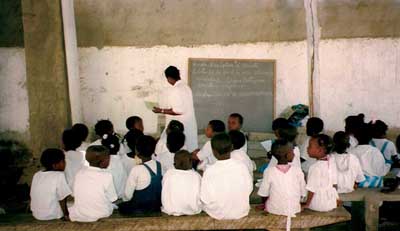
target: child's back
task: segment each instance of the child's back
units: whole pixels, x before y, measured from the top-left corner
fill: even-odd
[[[312,165],[310,167],[307,178],[307,182],[306,189],[309,191],[314,193],[314,195],[309,206],[309,208],[313,210],[322,212],[329,211],[337,207],[337,199],[339,199],[337,191],[333,185],[337,185],[337,175],[336,164],[333,156],[327,159],[329,160],[318,160]]]
[[[382,153],[385,160],[385,163],[390,164],[394,163],[392,159],[397,156],[397,153],[395,144],[391,141],[385,138],[373,138],[370,143],[372,146],[377,148]]]
[[[381,152],[376,148],[370,145],[366,144],[356,146],[354,149],[351,150],[354,155],[357,156],[360,161],[361,166],[364,173],[364,175],[371,176],[385,176],[389,170],[390,166],[385,164],[385,161]]]
[[[227,159],[229,160],[218,161],[207,168],[203,176],[201,188],[201,199],[204,204],[204,210],[212,217],[216,219],[239,219],[247,215],[250,209],[249,198],[253,188],[252,178],[248,170],[245,165],[238,161],[233,159]]]
[[[354,155],[350,153],[345,153],[341,154],[333,153],[332,155],[335,159],[337,170],[337,189],[338,193],[348,193],[354,191],[354,184],[359,183],[365,180],[365,178],[361,166],[359,159]]]
[[[87,222],[93,222],[111,215],[113,211],[113,206],[112,202],[116,201],[118,198],[113,181],[113,176],[109,172],[104,170],[108,167],[110,160],[109,151],[106,147],[98,145],[99,146],[91,146],[87,149],[86,156],[86,160],[89,162],[90,166],[84,167],[76,174],[74,185],[74,198],[75,198],[73,206],[69,208],[70,218],[72,221]]]
[[[163,176],[162,193],[162,211],[167,214],[176,216],[185,215],[192,215],[200,213],[201,211],[200,193],[201,177],[196,171],[192,170],[185,170],[171,169]]]
[[[78,171],[83,167],[88,165],[84,157],[84,153],[80,151],[69,150],[71,151],[66,151],[65,154],[66,160],[65,158],[66,163],[65,174],[68,184],[72,190],[74,183],[75,177]]]
[[[279,215],[292,216],[301,211],[301,207],[300,202],[302,197],[306,196],[305,184],[304,175],[300,167],[296,166],[288,166],[288,169],[281,169],[279,165],[265,170],[263,178],[258,194],[263,197],[269,197],[266,203],[265,210],[273,214]]]
[[[39,220],[46,220],[59,219],[63,217],[63,213],[58,201],[62,200],[66,197],[72,193],[66,181],[64,173],[60,171],[38,171],[34,176],[32,182],[30,195],[31,197],[31,207],[32,213],[35,218]]]

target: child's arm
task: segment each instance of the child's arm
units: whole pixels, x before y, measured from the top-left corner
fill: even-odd
[[[170,109],[164,109],[156,107],[154,107],[153,110],[154,113],[158,113],[170,115],[181,115],[181,114],[174,112],[172,108]]]
[[[309,191],[308,190],[307,198],[306,202],[302,205],[302,209],[307,208],[308,208],[313,198],[314,194],[313,192]]]
[[[67,200],[69,197],[68,195],[67,197],[60,201],[59,202],[61,208],[64,215],[64,217],[62,218],[64,221],[68,221],[70,220],[69,217],[69,212],[67,206]]]

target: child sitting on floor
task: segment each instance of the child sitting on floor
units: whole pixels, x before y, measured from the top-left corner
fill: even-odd
[[[169,169],[173,169],[174,167],[174,157],[175,153],[182,149],[185,143],[185,136],[183,132],[172,132],[168,134],[167,139],[167,146],[168,150],[164,152],[157,155],[156,160],[160,162],[162,169],[162,174],[164,175]]]
[[[247,139],[246,135],[242,130],[244,120],[242,115],[238,113],[232,113],[228,118],[228,124],[227,122],[228,127],[228,131],[238,131],[242,132],[245,137],[245,143],[241,148],[242,151],[246,153],[247,153],[248,149]]]
[[[166,129],[165,133],[162,133],[161,136],[157,142],[155,150],[155,154],[153,157],[153,158],[157,158],[157,155],[162,153],[168,151],[167,144],[167,137],[169,133],[174,132],[179,132],[184,133],[184,126],[180,121],[176,120],[171,120]]]
[[[373,188],[378,187],[378,188],[383,186],[383,177],[389,172],[390,168],[390,164],[386,164],[382,153],[378,149],[374,147],[369,144],[371,140],[371,133],[369,125],[363,124],[355,135],[358,141],[358,145],[354,148],[350,150],[354,155],[358,157],[365,177],[365,181],[359,183],[358,187],[365,188]]]
[[[192,169],[192,162],[190,153],[185,150],[180,150],[174,156],[174,164],[175,168],[168,170],[163,177],[162,186],[162,211],[167,214],[176,216],[197,214],[201,212],[200,190],[201,182],[201,175]]]
[[[324,124],[322,120],[320,118],[316,117],[312,117],[310,118],[309,118],[306,125],[306,129],[307,137],[303,143],[300,147],[300,150],[301,158],[305,161],[301,163],[302,167],[302,170],[306,173],[307,173],[311,165],[317,161],[313,158],[309,156],[308,149],[309,142],[312,136],[314,136],[320,134],[323,130]]]
[[[65,170],[64,170],[67,182],[70,188],[73,189],[73,185],[75,178],[77,172],[84,166],[88,166],[88,164],[85,159],[84,154],[84,152],[78,151],[77,150],[81,145],[82,142],[79,136],[77,136],[73,130],[65,130],[62,135],[63,148],[65,153],[65,159],[66,165]]]
[[[320,134],[310,137],[308,148],[308,153],[310,157],[316,159],[315,163],[310,166],[307,178],[307,183],[306,188],[308,192],[307,200],[304,207],[313,210],[323,212],[330,211],[336,208],[339,197],[336,189],[337,183],[337,172],[335,160],[329,154],[333,147],[332,139],[328,136],[324,134]]]
[[[72,131],[78,136],[81,141],[81,144],[79,148],[77,148],[77,151],[81,151],[81,152],[85,153],[87,148],[89,145],[90,144],[86,141],[89,134],[89,130],[87,126],[86,125],[81,123],[77,123],[72,126]]]
[[[118,198],[122,198],[125,188],[125,186],[127,178],[127,174],[124,168],[121,158],[117,153],[120,148],[119,138],[117,136],[113,135],[103,135],[101,142],[101,144],[109,149],[110,156],[110,160],[109,165],[106,169],[112,174],[113,178],[113,182],[117,192]]]
[[[350,146],[350,140],[348,135],[344,131],[336,132],[333,138],[334,146],[334,152],[331,154],[334,158],[336,163],[338,180],[337,181],[337,189],[338,193],[348,193],[353,191],[357,188],[359,183],[365,180],[365,178],[361,166],[360,162],[356,156],[348,152],[347,151]]]
[[[31,200],[30,206],[31,208],[33,217],[38,220],[50,220],[64,218],[65,220],[69,220],[66,202],[67,197],[72,193],[70,188],[67,183],[64,173],[65,165],[65,156],[63,151],[58,149],[46,149],[41,156],[40,161],[44,169],[36,173],[33,177],[30,194]]]
[[[249,171],[250,174],[253,178],[253,172],[256,168],[255,163],[254,165],[252,161],[247,154],[242,148],[245,143],[245,139],[246,141],[245,135],[241,132],[237,130],[231,130],[229,133],[233,148],[233,150],[231,153],[231,158],[237,160],[241,162],[246,166]]]
[[[113,182],[113,176],[107,171],[103,171],[108,167],[110,160],[109,151],[106,147],[99,145],[88,146],[86,153],[86,159],[89,163],[90,166],[82,168],[76,175],[76,178],[74,184],[74,198],[75,198],[73,206],[69,208],[70,216],[71,221],[88,222],[93,222],[99,219],[109,217],[113,212],[113,205],[112,203],[118,199]]]
[[[154,152],[156,143],[155,139],[150,136],[143,135],[138,139],[136,147],[138,157],[142,160],[142,164],[133,167],[127,180],[123,200],[126,202],[119,204],[119,210],[122,215],[135,215],[156,212],[160,212],[161,202],[161,195],[162,179],[161,164],[157,161],[151,159]]]
[[[276,158],[278,163],[273,167],[269,167],[264,173],[262,182],[258,194],[266,200],[265,207],[265,211],[274,214],[288,216],[287,225],[290,229],[290,218],[295,216],[295,214],[301,212],[301,206],[300,204],[301,198],[306,196],[305,183],[304,174],[299,166],[290,165],[294,157],[293,148],[293,144],[287,141],[288,140],[279,139],[272,144],[271,153]]]
[[[197,169],[202,170],[204,171],[207,167],[215,163],[217,160],[213,153],[211,146],[211,142],[209,139],[199,151],[199,149],[195,150],[192,154],[192,158],[196,161],[200,161],[200,163],[197,168]],[[220,120],[211,120],[205,130],[205,134],[207,138],[211,138],[216,135],[225,132],[225,124]]]
[[[230,158],[230,154],[232,149],[232,145],[229,135],[222,133],[214,136],[211,141],[212,150],[217,160],[214,164],[208,167],[204,173],[202,180],[201,187],[200,197],[203,204],[205,212],[212,217],[219,220],[224,219],[239,219],[248,215],[250,209],[249,198],[253,188],[253,180],[246,166],[238,161]]]

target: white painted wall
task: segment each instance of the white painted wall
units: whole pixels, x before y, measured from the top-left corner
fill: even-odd
[[[156,132],[157,124],[157,118],[152,112],[145,108],[144,100],[163,100],[162,91],[167,85],[163,72],[168,65],[175,65],[180,69],[183,80],[187,81],[188,58],[230,58],[253,59],[277,59],[277,67],[276,110],[278,114],[288,106],[299,103],[308,104],[307,55],[307,46],[305,41],[294,42],[243,44],[238,44],[226,46],[216,45],[211,45],[195,47],[171,47],[161,46],[149,48],[121,47],[106,47],[100,50],[96,48],[79,48],[80,59],[79,68],[81,83],[81,93],[84,122],[93,127],[98,119],[107,118],[112,121],[117,131],[125,131],[125,119],[131,115],[140,115],[144,120],[145,132],[152,133]]]
[[[28,96],[26,86],[26,76],[25,53],[24,48],[0,48],[0,131],[15,131],[23,133],[28,131],[29,127],[29,111]]]
[[[349,115],[362,112],[366,115],[367,119],[381,119],[388,123],[390,127],[400,128],[400,39],[342,39],[338,40],[322,40],[319,45],[320,51],[320,84],[321,116],[326,124],[326,129],[336,131],[344,128],[344,118]]]

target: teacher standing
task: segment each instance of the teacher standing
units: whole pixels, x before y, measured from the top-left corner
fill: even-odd
[[[192,91],[189,86],[182,81],[180,77],[180,73],[178,69],[174,66],[169,66],[164,72],[168,83],[173,87],[167,92],[168,108],[162,108],[154,107],[153,110],[154,113],[160,113],[166,115],[166,125],[168,125],[171,120],[177,120],[181,122],[184,126],[184,133],[186,137],[185,144],[189,152],[191,152],[198,148],[197,128],[197,124],[195,116],[193,101]],[[166,135],[166,130],[164,130],[162,135]]]

